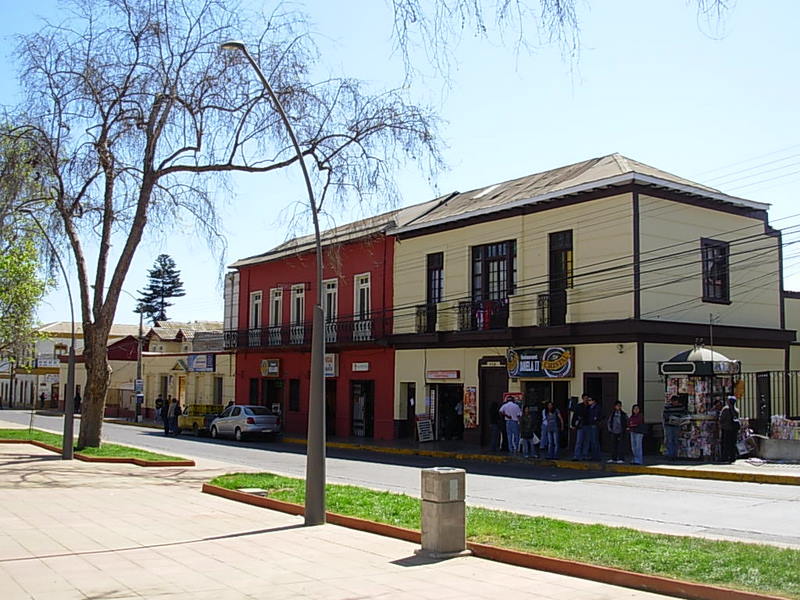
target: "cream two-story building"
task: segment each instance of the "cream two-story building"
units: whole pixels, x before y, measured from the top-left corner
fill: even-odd
[[[490,411],[508,393],[519,393],[527,404],[551,399],[565,413],[570,399],[586,392],[598,398],[606,414],[617,399],[629,411],[632,404],[642,405],[648,421],[660,421],[665,392],[657,364],[700,342],[741,363],[743,372],[788,371],[794,332],[787,328],[783,294],[781,233],[768,225],[768,204],[738,198],[615,154],[448,196],[423,215],[390,232],[396,237],[394,273],[395,418],[401,421],[430,416],[436,437],[461,437],[475,444],[488,442]]]

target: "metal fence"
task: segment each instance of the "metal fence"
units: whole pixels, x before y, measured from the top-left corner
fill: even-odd
[[[796,417],[800,415],[800,371],[766,371],[754,373],[743,373],[744,392],[739,409],[741,416],[751,419],[768,419],[773,415],[783,415],[787,417]]]

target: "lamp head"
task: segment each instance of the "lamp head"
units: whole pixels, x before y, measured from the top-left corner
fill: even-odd
[[[220,49],[228,51],[229,50],[238,50],[245,51],[245,45],[243,41],[239,40],[229,40],[220,44]]]

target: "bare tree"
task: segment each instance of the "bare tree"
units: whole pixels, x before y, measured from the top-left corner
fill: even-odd
[[[25,122],[16,130],[39,148],[48,189],[47,207],[52,207],[54,232],[65,235],[77,269],[87,377],[78,447],[99,445],[109,376],[106,345],[124,280],[146,227],[168,227],[178,214],[186,211],[201,223],[212,240],[218,234],[214,192],[220,189],[220,178],[231,172],[265,173],[291,167],[296,159],[279,119],[249,70],[239,67],[240,55],[218,50],[221,40],[240,37],[249,43],[294,124],[306,159],[313,165],[322,203],[327,199],[362,199],[373,194],[393,194],[393,172],[398,164],[414,158],[426,170],[437,170],[441,162],[436,142],[436,117],[428,110],[408,103],[400,90],[371,94],[357,81],[343,78],[312,82],[309,74],[318,57],[300,13],[279,10],[262,18],[250,13],[240,19],[226,0],[68,0],[69,17],[19,41],[22,86],[27,93]]]

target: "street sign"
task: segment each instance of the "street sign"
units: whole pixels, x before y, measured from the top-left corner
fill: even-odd
[[[141,379],[136,379],[134,383],[134,390],[137,394],[141,394],[143,391],[143,380]]]

